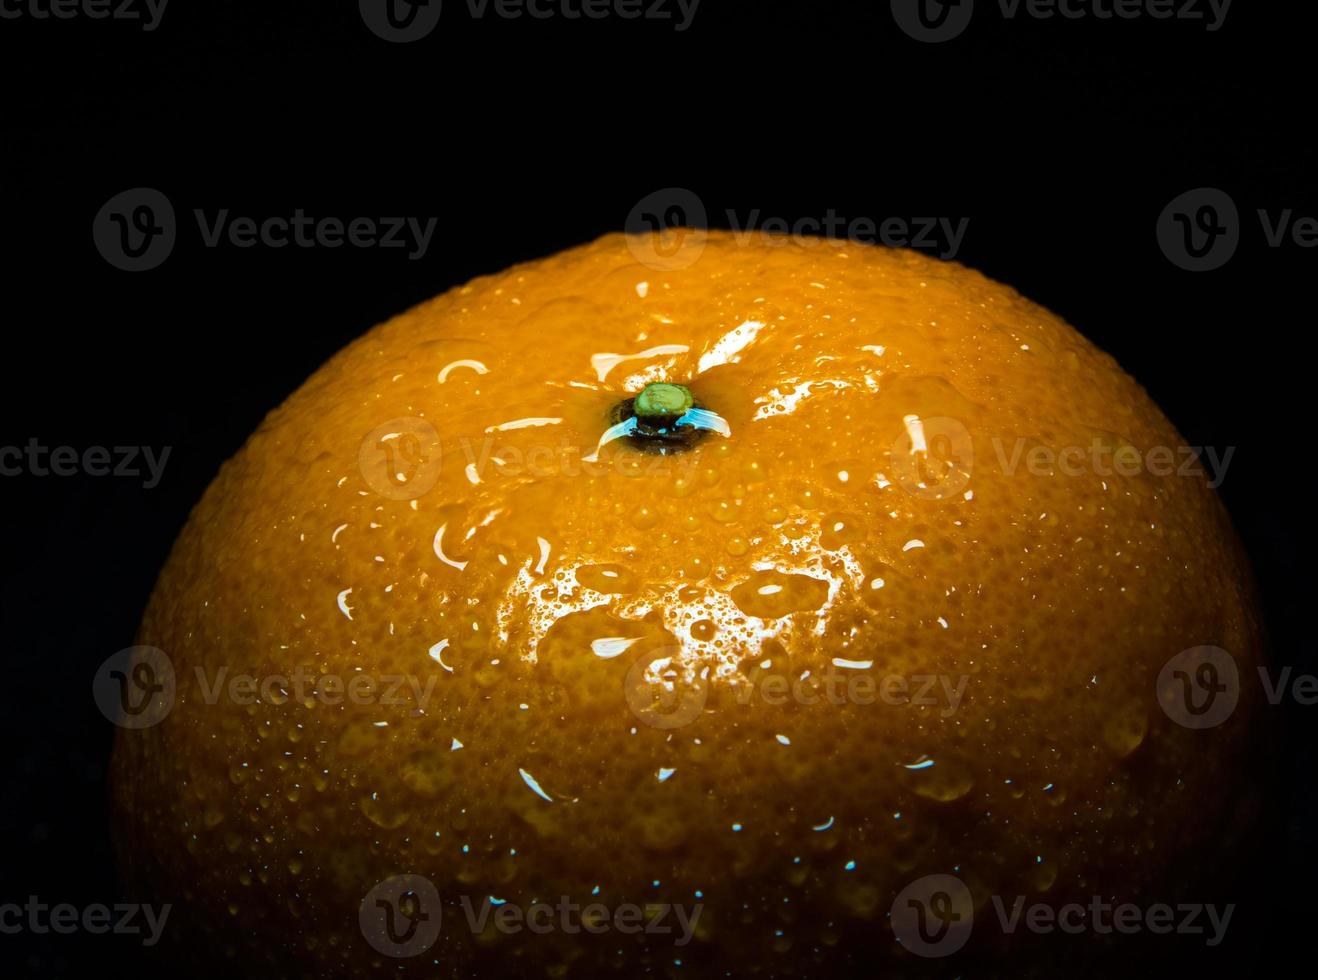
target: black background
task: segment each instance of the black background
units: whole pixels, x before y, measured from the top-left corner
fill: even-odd
[[[1191,444],[1238,447],[1221,491],[1257,568],[1278,664],[1312,672],[1312,508],[1309,455],[1313,249],[1267,247],[1255,210],[1318,215],[1312,131],[1312,26],[1294,5],[1237,2],[1216,33],[1200,22],[1009,20],[983,0],[967,33],[945,44],[919,44],[896,28],[886,2],[704,0],[683,33],[670,22],[472,19],[462,3],[449,0],[437,31],[415,44],[389,45],[365,29],[355,2],[174,3],[152,33],[123,21],[0,19],[0,232],[4,366],[0,445],[173,447],[161,485],[145,490],[139,478],[1,476],[3,676],[0,901],[113,902],[116,890],[106,825],[105,770],[113,732],[90,699],[91,675],[108,655],[129,644],[169,544],[210,479],[265,415],[335,351],[382,319],[465,280],[620,229],[638,199],[662,187],[689,187],[717,226],[749,216],[971,219],[959,260],[1013,286],[1067,318],[1138,377]],[[1217,963],[1254,962],[1304,948],[1315,862],[1313,712],[1291,707],[1278,798],[1288,830],[1272,842]],[[299,207],[314,216],[434,216],[438,230],[424,259],[410,262],[404,250],[203,247],[191,211],[286,217]],[[159,269],[131,275],[110,266],[92,245],[92,218],[113,194],[141,185],[163,190],[180,214],[180,243]],[[1242,246],[1226,267],[1200,275],[1179,270],[1159,251],[1154,223],[1172,197],[1202,185],[1227,190],[1243,215]],[[0,968],[6,976],[71,976],[116,963],[158,967],[130,936],[0,936]]]

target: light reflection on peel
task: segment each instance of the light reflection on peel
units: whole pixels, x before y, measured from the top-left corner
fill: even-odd
[[[690,683],[703,676],[730,681],[739,675],[742,660],[761,655],[770,640],[790,645],[793,636],[802,633],[824,636],[829,612],[845,583],[858,590],[866,581],[859,559],[845,546],[828,552],[809,536],[794,540],[782,539],[787,555],[752,563],[751,573],[731,580],[723,588],[703,590],[697,598],[682,598],[691,583],[678,581],[663,591],[650,590],[625,599],[581,585],[576,573],[581,564],[559,569],[548,582],[532,572],[529,559],[509,585],[497,611],[499,634],[505,641],[516,625],[524,636],[522,656],[527,663],[537,663],[539,643],[558,620],[605,606],[623,622],[641,622],[657,611],[662,627],[676,638],[679,647],[647,670],[656,684],[671,685],[674,673]],[[806,576],[828,583],[827,597],[817,609],[793,612],[771,619],[746,614],[732,599],[730,590],[763,570]],[[597,637],[591,648],[602,659],[611,659],[636,642],[616,637]],[[693,633],[694,625],[711,619],[721,627],[702,638]]]
[[[835,379],[816,381],[797,382],[793,379],[787,384],[793,384],[792,390],[785,392],[777,387],[772,388],[767,394],[756,398],[753,403],[758,406],[752,420],[757,421],[795,412],[801,401],[811,396],[811,389],[827,387],[838,390],[854,387],[850,382]]]
[[[438,381],[441,385],[446,382],[450,373],[459,368],[465,368],[473,371],[480,376],[488,373],[488,369],[482,362],[472,359],[460,359],[449,363],[442,368],[438,375]]]
[[[439,527],[433,539],[433,549],[438,558],[444,563],[461,571],[465,569],[468,563],[466,561],[458,562],[448,557],[443,550],[443,537],[447,528],[447,522]]]
[[[531,427],[538,427],[560,424],[564,421],[559,417],[528,417],[486,427],[484,431],[488,434],[500,431],[508,431]]]
[[[591,641],[592,652],[602,659],[611,659],[620,655],[637,642],[639,638],[635,637],[603,637]]]
[[[448,672],[453,673],[453,667],[447,664],[443,659],[442,653],[449,645],[449,640],[445,637],[429,648],[429,656]]]
[[[755,340],[760,331],[767,325],[763,321],[747,320],[722,336],[711,348],[700,356],[696,373],[701,374],[715,367],[730,363],[736,363],[739,359],[738,355]]]
[[[620,364],[628,361],[645,359],[658,356],[683,354],[688,352],[690,348],[686,345],[676,344],[667,344],[658,346],[633,354],[623,354],[602,352],[591,355],[591,364],[597,375],[599,381],[604,382],[611,371]]]

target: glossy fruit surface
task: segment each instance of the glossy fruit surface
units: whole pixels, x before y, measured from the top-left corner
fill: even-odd
[[[180,537],[147,610],[139,640],[167,653],[178,683],[172,710],[156,726],[119,733],[115,791],[131,875],[174,900],[190,951],[322,976],[455,975],[514,968],[528,976],[807,975],[921,962],[895,939],[888,912],[901,889],[928,874],[955,874],[973,898],[977,942],[997,949],[1021,941],[983,937],[991,896],[1145,895],[1231,817],[1250,703],[1214,729],[1191,729],[1158,703],[1159,673],[1184,649],[1216,645],[1250,673],[1262,654],[1247,572],[1224,511],[1202,476],[1181,475],[1183,441],[1136,382],[1058,317],[974,272],[907,252],[820,240],[796,242],[693,232],[670,248],[618,235],[457,288],[376,328],[332,359],[267,420],[211,486]],[[694,939],[678,947],[675,933],[472,932],[460,903],[698,904]],[[368,943],[358,922],[363,900],[380,881],[422,875],[443,899],[443,929],[423,954],[392,959]],[[600,444],[616,407],[656,381],[684,385],[724,425],[667,454],[627,437]],[[240,674],[255,679],[253,698],[229,689]]]

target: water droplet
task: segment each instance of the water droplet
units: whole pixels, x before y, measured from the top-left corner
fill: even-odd
[[[831,513],[824,516],[820,522],[821,531],[820,542],[823,548],[830,551],[835,551],[846,545],[856,543],[863,538],[863,524],[853,515],[842,513]]]
[[[346,728],[339,738],[338,745],[339,751],[350,757],[357,757],[366,755],[379,746],[382,740],[388,737],[386,729],[379,728],[367,722],[356,722]]]
[[[734,523],[739,517],[739,510],[735,502],[728,500],[721,500],[714,503],[709,509],[710,517],[717,522],[727,524]]]
[[[410,819],[407,811],[383,800],[378,793],[372,793],[361,799],[360,810],[372,823],[386,830],[395,829]]]
[[[1036,863],[1033,873],[1033,886],[1037,891],[1045,892],[1051,889],[1057,879],[1058,871],[1056,864],[1050,862]]]
[[[692,624],[690,628],[691,637],[701,641],[707,641],[711,639],[717,631],[717,627],[714,621],[710,619],[701,619]]]
[[[905,766],[909,780],[916,794],[927,799],[944,803],[951,802],[966,796],[974,786],[974,778],[968,766],[947,756],[934,761],[926,757]]]
[[[581,565],[576,571],[576,580],[589,589],[593,589],[606,595],[616,595],[635,590],[635,577],[623,565]]]
[[[412,792],[422,798],[431,799],[440,795],[452,782],[450,763],[451,751],[441,753],[427,749],[422,749],[414,752],[404,761],[399,772],[400,781]]]
[[[632,511],[629,517],[629,522],[637,529],[644,530],[652,527],[659,522],[660,515],[655,507],[643,504]]]
[[[1133,705],[1122,709],[1108,717],[1103,728],[1103,740],[1108,749],[1118,758],[1124,758],[1132,753],[1143,743],[1148,731],[1148,715],[1140,705]]]
[[[781,618],[795,612],[804,612],[818,610],[827,600],[829,587],[827,582],[807,575],[782,573],[775,571],[764,571],[752,575],[747,581],[731,589],[731,597],[740,610],[752,616],[767,619]]]
[[[655,851],[670,851],[680,847],[687,837],[687,828],[680,811],[670,807],[660,806],[647,809],[635,815],[630,822],[633,835],[645,848]]]

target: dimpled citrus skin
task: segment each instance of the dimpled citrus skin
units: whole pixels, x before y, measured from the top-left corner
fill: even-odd
[[[957,873],[990,921],[989,895],[1154,897],[1171,863],[1210,845],[1229,812],[1252,709],[1248,698],[1224,726],[1195,732],[1171,722],[1153,695],[1159,669],[1183,648],[1214,643],[1251,673],[1262,653],[1247,570],[1223,509],[1201,476],[1050,471],[1017,458],[1018,447],[1180,447],[1182,440],[1141,388],[1070,326],[1007,288],[955,264],[860,244],[691,233],[670,248],[618,235],[469,283],[380,325],[332,359],[268,418],[211,486],[180,536],[147,609],[139,640],[167,652],[179,677],[176,703],[164,722],[117,738],[114,791],[128,871],[143,892],[176,902],[171,938],[197,959],[321,976],[550,975],[792,976],[916,965],[886,924],[894,895],[921,874]],[[702,904],[695,938],[682,948],[668,935],[471,934],[460,898]],[[670,457],[611,442],[589,463],[614,405],[657,379],[684,384],[729,427]],[[363,940],[357,906],[376,882],[402,872],[427,876],[445,899],[443,931],[424,956],[388,960]],[[412,677],[391,703],[332,705],[315,696],[207,701],[196,676],[287,675],[300,665],[313,675]],[[932,456],[966,433],[956,465],[914,467],[912,424],[926,426]],[[903,677],[918,702],[845,683]],[[424,434],[385,456],[390,435],[407,425]],[[786,687],[807,672],[829,690]]]

